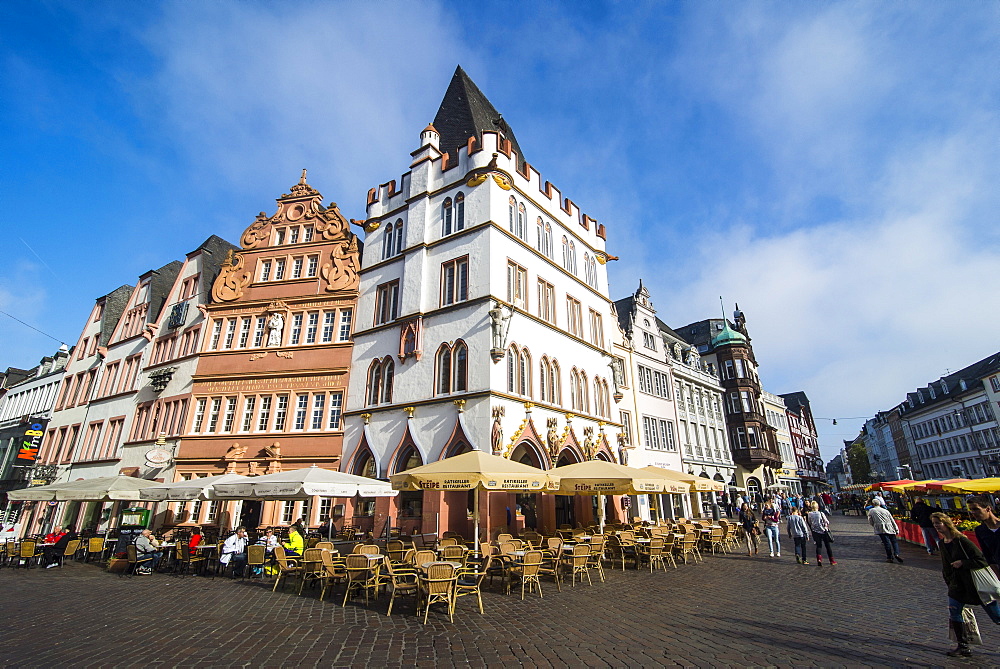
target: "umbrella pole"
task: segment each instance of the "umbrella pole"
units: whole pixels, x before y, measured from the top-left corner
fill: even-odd
[[[602,494],[598,494],[598,514],[600,534],[604,534],[605,516],[605,512],[604,497]]]
[[[480,509],[479,488],[473,488],[474,492],[474,550],[478,555],[479,549],[480,515]]]

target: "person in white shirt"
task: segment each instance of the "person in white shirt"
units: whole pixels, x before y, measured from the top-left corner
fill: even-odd
[[[247,563],[247,549],[248,541],[245,527],[239,527],[234,534],[225,540],[220,558],[220,563],[225,566],[232,564],[232,577],[241,576]]]

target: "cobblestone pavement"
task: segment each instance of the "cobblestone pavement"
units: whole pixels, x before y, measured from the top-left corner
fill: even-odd
[[[268,584],[196,577],[148,576],[123,579],[86,564],[69,564],[62,569],[0,570],[0,666],[370,666],[762,666],[1000,666],[999,635],[981,610],[978,615],[985,643],[970,660],[952,660],[941,653],[949,648],[945,592],[938,561],[918,547],[904,545],[905,565],[889,564],[864,518],[833,518],[838,566],[796,565],[788,538],[784,537],[782,558],[750,558],[740,554],[707,556],[704,563],[661,572],[609,570],[607,582],[557,589],[544,581],[544,599],[529,594],[525,601],[493,591],[484,595],[486,615],[480,615],[473,600],[464,597],[459,603],[454,624],[434,608],[426,627],[414,617],[412,599],[398,599],[392,617],[385,616],[387,597],[366,607],[361,600],[342,609],[337,598],[320,603],[317,594],[272,593]]]

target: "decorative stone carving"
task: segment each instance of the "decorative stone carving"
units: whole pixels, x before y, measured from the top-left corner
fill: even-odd
[[[236,300],[242,297],[244,288],[250,283],[251,274],[248,270],[244,270],[244,260],[242,255],[234,254],[230,249],[220,269],[220,273],[213,284],[212,295],[217,302],[224,302]]]
[[[267,322],[268,337],[267,340],[267,346],[281,346],[282,334],[284,323],[284,318],[282,314],[277,312],[272,312]]]
[[[491,440],[492,450],[494,455],[500,455],[503,447],[503,433],[501,420],[505,415],[505,406],[501,406],[493,407],[492,412],[493,419],[493,424],[491,432]]]
[[[248,447],[245,445],[241,445],[238,443],[233,443],[225,455],[224,459],[232,462],[242,457],[246,452]]]
[[[584,428],[584,433],[585,439],[582,447],[584,452],[584,455],[587,460],[594,460],[596,457],[596,443],[594,437],[594,429],[591,425]]]
[[[329,292],[356,288],[358,284],[359,259],[357,237],[351,234],[350,239],[335,245],[330,255],[330,262],[324,264],[320,271],[321,276],[327,283],[325,290]]]
[[[561,447],[561,443],[557,428],[557,418],[547,418],[547,433],[546,438],[549,455],[554,467]]]

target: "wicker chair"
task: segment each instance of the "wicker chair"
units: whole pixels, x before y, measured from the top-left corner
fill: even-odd
[[[396,563],[400,563],[404,561],[404,557],[407,550],[406,544],[402,541],[398,540],[391,540],[387,542],[386,549],[386,553],[390,560]]]
[[[650,567],[650,573],[652,573],[655,567],[659,567],[665,570],[664,553],[665,540],[661,537],[653,537],[645,547],[639,547],[639,554],[640,562],[647,562]]]
[[[297,594],[301,595],[304,588],[307,582],[318,582],[323,580],[327,576],[322,557],[323,549],[313,548],[309,548],[304,550],[301,562],[301,572],[299,580],[300,582]]]
[[[16,560],[16,566],[24,566],[30,569],[33,560],[36,562],[41,555],[41,552],[37,550],[37,542],[33,540],[24,540],[19,544]]]
[[[417,550],[413,557],[413,562],[415,566],[419,567],[424,564],[437,561],[437,555],[435,551],[429,550]]]
[[[177,572],[185,574],[190,573],[193,567],[199,567],[203,570],[207,562],[205,557],[192,552],[188,543],[182,542],[176,546],[177,555],[176,564]]]
[[[334,550],[334,546],[333,542],[327,541],[318,541],[314,547],[318,549],[332,551]]]
[[[699,551],[697,537],[692,533],[686,533],[680,541],[679,548],[679,555],[687,565],[687,558],[690,554],[695,563],[703,560]]]
[[[346,560],[338,556],[335,557],[330,551],[324,551],[321,555],[324,569],[324,574],[320,597],[320,601],[324,600],[327,591],[333,584],[347,581]]]
[[[462,563],[464,565],[466,561],[468,551],[464,546],[458,545],[449,545],[441,549],[441,556],[443,561],[453,561]]]
[[[612,536],[609,538],[608,545],[611,560],[613,563],[620,560],[624,571],[626,562],[631,559],[638,567],[638,556],[635,544],[624,539],[622,535],[627,533],[622,532]]]
[[[589,570],[596,570],[602,582],[606,581],[603,566],[603,562],[605,558],[606,538],[603,534],[592,534],[590,542],[591,549],[587,564]]]
[[[126,548],[127,567],[123,570],[119,576],[131,576],[135,574],[140,567],[152,562],[154,556],[150,555],[145,555],[140,558],[138,555],[136,546],[130,543]]]
[[[95,537],[88,539],[87,544],[85,561],[89,562],[92,556],[97,555],[99,560],[103,559],[105,548],[105,539],[102,537]]]
[[[521,561],[511,564],[507,570],[509,577],[507,587],[508,595],[511,591],[515,577],[521,582],[521,599],[524,599],[526,585],[531,592],[533,586],[537,586],[540,598],[543,595],[539,577],[543,563],[543,551],[527,551]]]
[[[286,557],[285,549],[281,546],[274,547],[274,555],[279,570],[272,591],[276,591],[282,580],[290,576],[301,577],[302,572],[302,568],[297,564],[296,559]]]
[[[446,537],[438,540],[438,548],[441,548],[460,545],[461,542],[457,538],[453,537]]]
[[[418,570],[413,567],[406,566],[400,563],[394,564],[392,560],[386,560],[385,565],[387,581],[392,590],[386,616],[390,616],[396,596],[413,596],[416,601],[417,613],[419,614],[420,606],[419,595]]]
[[[247,547],[247,563],[243,571],[243,579],[249,578],[252,579],[256,576],[263,579],[264,568],[266,561],[266,547],[262,545],[251,545]]]
[[[72,558],[78,550],[82,542],[78,539],[68,541],[62,554],[53,555],[60,567],[62,567],[67,557]]]
[[[571,576],[571,583],[574,588],[577,575],[581,576],[581,582],[584,575],[586,576],[589,584],[592,585],[589,572],[588,563],[591,550],[590,544],[580,543],[573,546],[572,554],[562,563]]]
[[[456,571],[452,564],[442,563],[433,563],[428,566],[424,575],[419,578],[419,588],[424,607],[424,625],[427,621],[430,607],[434,603],[442,602],[446,604],[450,622],[453,621],[455,584],[457,580]]]
[[[484,610],[481,595],[482,582],[488,574],[493,562],[492,556],[487,556],[484,562],[479,565],[460,568],[457,573],[457,578],[452,608],[456,606],[458,597],[475,595],[477,599],[480,613],[484,615]]]
[[[369,590],[374,590],[377,599],[379,587],[386,581],[379,573],[380,562],[369,560],[368,554],[353,554],[346,557],[346,565],[347,579],[344,599],[341,606],[345,606],[352,592],[360,591],[364,593],[366,606],[369,602]]]

